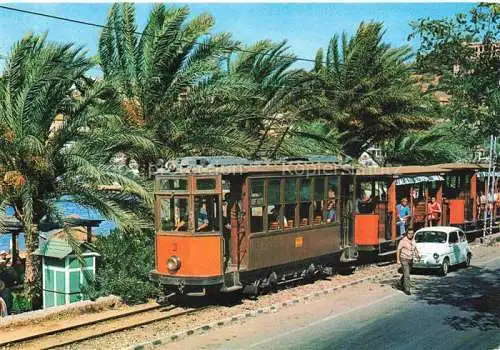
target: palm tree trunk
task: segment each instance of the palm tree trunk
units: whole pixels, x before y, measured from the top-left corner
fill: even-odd
[[[25,271],[24,282],[24,288],[28,299],[30,300],[32,309],[37,309],[41,307],[42,301],[40,267],[40,261],[39,257],[33,254],[38,245],[37,238],[37,234],[36,229],[30,228],[25,231],[26,251]]]

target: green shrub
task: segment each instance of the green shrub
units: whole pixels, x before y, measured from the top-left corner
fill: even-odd
[[[113,294],[121,297],[125,303],[133,304],[147,301],[148,298],[156,297],[159,291],[156,285],[149,281],[149,272],[154,269],[155,259],[155,236],[153,230],[144,230],[139,233],[132,233],[125,231],[116,229],[107,236],[99,237],[96,241],[96,246],[97,250],[101,255],[97,267],[95,280],[84,289],[84,293],[88,298],[93,299],[102,296]]]
[[[24,294],[20,293],[13,293],[13,300],[11,312],[13,314],[17,314],[25,312],[30,311],[32,310],[32,306],[29,299]]]

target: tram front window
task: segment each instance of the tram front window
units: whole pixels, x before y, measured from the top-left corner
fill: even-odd
[[[161,231],[188,231],[188,223],[189,213],[188,202],[187,198],[183,197],[173,197],[166,199],[161,200]]]
[[[195,230],[198,232],[211,232],[219,230],[219,200],[218,196],[214,195],[207,196],[195,196],[195,219],[196,226]]]

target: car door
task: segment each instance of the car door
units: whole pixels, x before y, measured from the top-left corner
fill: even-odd
[[[467,239],[465,233],[461,230],[458,231],[459,237],[459,241],[461,262],[465,262],[466,260],[467,255],[468,251],[467,250],[468,244]]]
[[[449,233],[449,239],[448,241],[449,245],[449,249],[450,265],[454,265],[460,262],[460,249],[459,244],[458,233],[457,231],[453,231]]]

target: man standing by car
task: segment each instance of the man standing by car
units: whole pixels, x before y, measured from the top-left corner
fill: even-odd
[[[401,266],[403,274],[401,278],[401,285],[403,290],[407,295],[411,295],[410,288],[410,270],[414,254],[419,260],[419,254],[416,248],[416,244],[414,240],[414,234],[413,230],[408,230],[407,235],[400,240],[397,250],[397,264]]]

